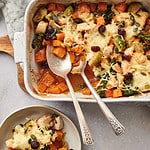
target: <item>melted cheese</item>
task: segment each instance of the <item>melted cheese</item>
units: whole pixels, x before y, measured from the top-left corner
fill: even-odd
[[[146,72],[139,71],[135,71],[133,74],[133,87],[138,87],[141,91],[145,92],[144,91],[150,90],[150,74]]]
[[[50,140],[55,141],[55,139],[57,136],[57,134],[50,135],[51,131],[52,130],[47,130],[43,128],[42,131],[42,133],[38,126],[35,120],[31,120],[30,123],[30,125],[26,127],[18,125],[15,127],[15,131],[13,135],[13,138],[6,141],[6,143],[7,147],[11,147],[15,149],[15,148],[24,150],[29,149],[31,149],[31,147],[29,143],[28,142],[31,137],[31,135],[34,135],[40,143],[41,147],[42,146],[45,144],[50,144]]]
[[[119,28],[123,28],[125,31],[125,36],[123,37],[126,43],[129,47],[123,51],[125,54],[131,56],[132,58],[130,62],[122,60],[122,58],[119,59],[116,54],[116,58],[121,64],[122,68],[121,68],[123,73],[118,75],[117,77],[118,81],[115,85],[113,80],[112,85],[113,83],[115,88],[116,87],[118,83],[120,87],[123,86],[123,75],[126,75],[130,71],[133,75],[133,87],[138,87],[143,91],[148,88],[144,87],[146,86],[149,87],[150,83],[150,73],[147,71],[150,67],[150,61],[146,59],[148,58],[147,57],[143,55],[143,45],[137,41],[135,39],[135,35],[136,36],[140,33],[144,26],[147,18],[148,17],[148,13],[142,10],[138,11],[138,15],[130,12],[120,12],[116,10],[114,6],[113,5],[112,10],[115,14],[110,24],[105,24],[106,30],[102,33],[104,34],[100,34],[98,30],[98,26],[95,22],[95,17],[94,13],[78,13],[80,19],[82,19],[83,23],[78,23],[80,24],[75,23],[71,16],[65,18],[65,20],[62,16],[62,21],[64,24],[62,29],[65,34],[64,45],[67,47],[72,47],[77,44],[83,46],[86,53],[86,58],[90,66],[94,60],[96,60],[97,53],[92,51],[91,48],[93,46],[99,46],[102,53],[104,59],[108,57],[109,58],[111,58],[111,53],[113,56],[113,47],[111,44],[112,49],[108,49],[109,44],[112,37],[119,34],[118,31]],[[93,71],[96,76],[102,73],[102,67],[105,72],[109,72],[111,67],[109,63],[107,64],[104,60],[104,63],[101,59],[98,63],[101,62],[100,66],[93,66]],[[135,57],[139,55],[134,56],[136,52],[140,54],[144,56],[142,57]],[[124,26],[120,27],[118,24],[122,23],[120,22],[124,22]],[[98,57],[98,60],[102,58]],[[111,78],[114,80],[114,76]]]

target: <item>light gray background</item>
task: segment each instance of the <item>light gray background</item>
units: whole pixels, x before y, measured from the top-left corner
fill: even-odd
[[[82,108],[85,115],[95,141],[95,145],[91,146],[82,145],[82,150],[150,150],[150,108],[141,104],[143,103],[137,104],[133,103],[129,104],[125,103],[126,104],[119,104],[109,103],[108,105],[109,107],[120,121],[126,128],[126,132],[121,136],[117,137],[112,130],[110,126],[104,116],[95,103],[81,103]],[[80,131],[76,115],[74,109],[72,102],[51,102],[41,101],[33,98],[29,95],[23,92],[20,88],[17,82],[17,69],[13,59],[8,55],[0,52],[0,123],[11,113],[16,110],[22,107],[26,106],[39,104],[44,105],[52,106],[58,109],[68,116],[75,124]],[[6,28],[4,25],[4,19],[3,21],[0,13],[0,35],[4,35],[6,32]]]

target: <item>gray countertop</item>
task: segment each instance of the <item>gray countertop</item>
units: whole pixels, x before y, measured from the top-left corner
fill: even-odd
[[[81,103],[82,108],[89,126],[91,130],[95,143],[93,146],[82,145],[82,150],[142,150],[149,150],[150,144],[149,140],[150,138],[150,108],[146,106],[141,103],[140,104],[130,103],[119,104],[115,103],[109,103],[108,105],[109,107],[115,115],[126,128],[126,132],[121,136],[116,136],[112,130],[106,119],[96,103]],[[77,118],[74,109],[72,102],[50,102],[42,101],[35,99],[26,93],[21,90],[18,84],[17,77],[17,69],[13,59],[8,55],[0,52],[0,123],[11,113],[20,108],[31,105],[40,105],[38,104],[52,106],[58,109],[68,116],[72,120],[80,131]],[[4,20],[0,20],[0,35],[2,35],[6,29],[4,25]]]

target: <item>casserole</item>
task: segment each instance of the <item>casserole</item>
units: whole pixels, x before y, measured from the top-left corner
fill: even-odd
[[[15,39],[14,47],[15,45],[15,62],[17,63],[21,63],[23,64],[24,72],[24,80],[26,88],[30,95],[31,95],[36,98],[43,100],[71,100],[70,95],[68,94],[41,94],[37,92],[37,73],[38,68],[34,61],[34,55],[31,47],[33,36],[33,24],[32,20],[33,16],[38,8],[43,4],[51,3],[48,1],[31,1],[31,2],[28,6],[25,14],[24,31],[25,32],[20,33],[16,33],[15,36],[14,41]],[[116,102],[131,101],[147,101],[149,94],[150,93],[146,93],[141,96],[139,96],[133,97],[134,96],[127,97],[123,97],[115,99],[113,98],[104,98],[103,100],[107,102],[113,102],[118,101]],[[80,94],[82,93],[77,93],[77,97],[78,97],[80,101],[87,102],[92,102],[94,101],[92,97],[93,96],[87,96]],[[80,2],[78,1],[58,1],[58,3],[68,4],[71,3],[76,2]],[[148,1],[144,1],[143,4],[145,7],[148,6]],[[21,45],[22,49],[21,51],[19,50],[20,46]],[[117,1],[112,1],[115,3],[117,3]],[[126,1],[127,3],[132,1]],[[55,1],[50,1],[53,2]]]

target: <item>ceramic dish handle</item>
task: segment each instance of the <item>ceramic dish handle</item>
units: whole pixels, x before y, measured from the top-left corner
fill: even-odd
[[[25,59],[25,43],[24,32],[16,32],[14,35],[14,57],[15,63],[23,63]]]

